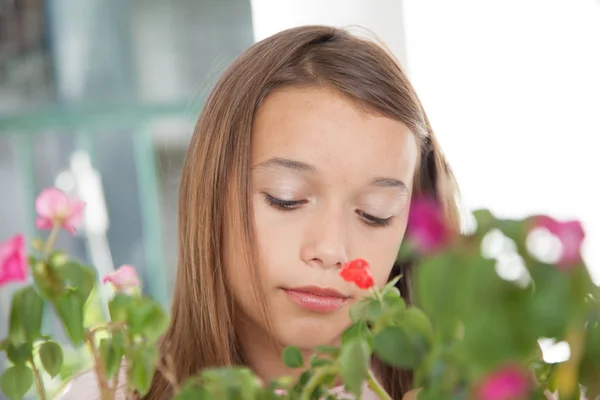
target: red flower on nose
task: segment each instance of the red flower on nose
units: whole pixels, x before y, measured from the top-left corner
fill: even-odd
[[[370,288],[374,286],[374,281],[372,276],[370,272],[370,266],[368,262],[362,259],[356,259],[345,264],[342,268],[340,272],[340,276],[346,281],[355,283],[358,287],[362,289],[366,289]]]

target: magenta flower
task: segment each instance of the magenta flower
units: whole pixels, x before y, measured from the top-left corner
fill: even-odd
[[[109,282],[114,286],[116,291],[120,293],[124,293],[128,292],[139,285],[139,281],[136,270],[133,266],[129,265],[123,265],[113,272],[107,275],[102,279],[102,283],[105,284]]]
[[[9,282],[16,282],[25,281],[27,277],[27,270],[28,266],[27,257],[25,246],[25,238],[19,234],[0,244],[0,286],[1,286]]]
[[[446,245],[451,238],[451,231],[447,225],[441,207],[435,200],[428,198],[416,198],[412,200],[411,205],[407,228],[407,238],[416,248],[420,253],[429,253],[434,252]]]
[[[531,381],[528,374],[518,367],[508,366],[494,372],[483,380],[479,386],[477,398],[481,400],[517,400],[526,398],[530,390]]]
[[[567,221],[561,222],[547,216],[539,216],[534,219],[533,228],[545,228],[559,239],[562,245],[562,252],[558,264],[561,267],[568,268],[582,263],[581,250],[582,243],[585,237],[584,231],[579,221]]]
[[[70,198],[61,190],[54,188],[49,188],[42,191],[35,201],[35,206],[38,217],[36,221],[36,225],[38,229],[52,229],[54,225],[60,226],[71,234],[75,234],[75,228],[80,225],[83,219],[83,214],[85,203],[76,197]]]

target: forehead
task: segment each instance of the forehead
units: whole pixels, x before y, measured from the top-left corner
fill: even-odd
[[[274,157],[283,157],[301,161],[316,166],[318,170],[340,177],[373,175],[388,176],[406,181],[412,179],[418,153],[415,137],[404,123],[389,118],[365,112],[334,90],[326,88],[288,88],[275,91],[269,95],[259,109],[254,122],[252,142],[252,165],[257,164]]]

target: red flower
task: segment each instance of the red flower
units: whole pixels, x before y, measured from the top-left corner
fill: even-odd
[[[478,394],[477,398],[483,400],[513,400],[526,399],[530,389],[531,381],[528,374],[524,372],[521,368],[514,366],[508,366],[494,372],[483,380],[479,386]]]
[[[441,208],[435,200],[427,198],[417,198],[412,200],[411,205],[407,228],[407,238],[415,247],[420,253],[429,253],[434,252],[446,245],[449,241],[451,237],[451,231],[447,225]]]
[[[362,289],[366,289],[370,288],[374,286],[374,281],[372,276],[370,272],[370,267],[367,261],[360,259],[356,259],[345,264],[342,268],[340,272],[340,276],[346,281],[355,283],[358,287]]]
[[[28,268],[27,256],[25,246],[25,238],[19,234],[0,244],[0,286],[12,281],[15,282],[25,281],[27,276],[27,266]]]
[[[558,262],[559,266],[568,268],[582,263],[581,252],[581,246],[585,236],[583,229],[579,221],[569,221],[561,222],[547,216],[539,216],[534,219],[533,228],[545,228],[559,239],[562,245],[562,249],[561,256]]]

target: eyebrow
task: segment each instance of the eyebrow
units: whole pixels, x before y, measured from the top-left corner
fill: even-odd
[[[275,169],[287,169],[299,172],[304,172],[313,173],[317,172],[317,168],[310,164],[300,161],[284,158],[275,157],[262,162],[252,167],[252,170],[258,170],[274,168]],[[398,189],[404,192],[408,192],[408,186],[402,181],[394,178],[384,177],[376,177],[370,181],[369,185],[385,188],[389,188]]]

